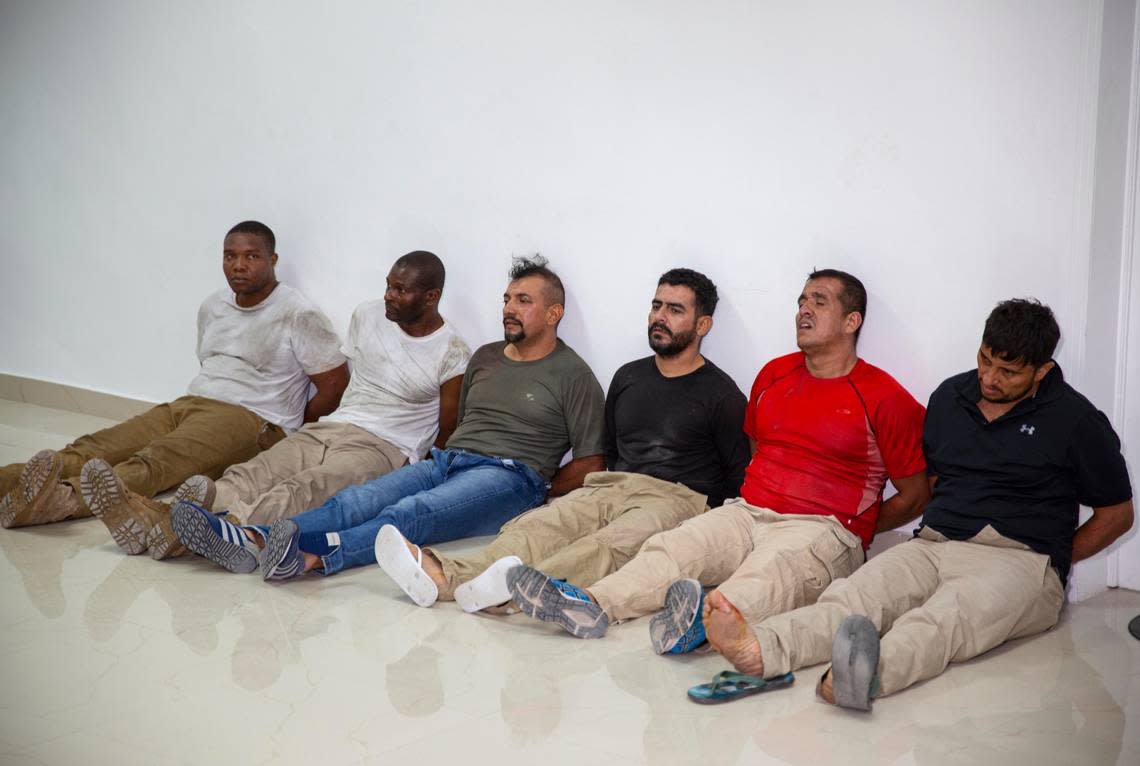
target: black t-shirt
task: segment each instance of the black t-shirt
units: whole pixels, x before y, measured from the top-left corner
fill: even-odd
[[[608,469],[646,474],[664,480],[678,482],[708,497],[709,506],[716,507],[727,497],[737,497],[751,452],[742,426],[747,399],[730,377],[709,361],[692,373],[674,378],[663,377],[652,356],[623,365],[615,374],[608,391],[605,408],[605,461]]]
[[[938,476],[932,499],[924,510],[923,524],[954,540],[971,538],[990,523],[998,533],[1026,544],[1034,551],[1049,555],[1063,582],[1071,565],[1072,544],[1080,505],[1103,507],[1124,502],[1132,497],[1130,484],[1119,441],[1106,416],[1064,381],[1060,367],[1054,367],[1043,379],[1034,398],[1021,401],[1007,413],[988,424],[979,409],[980,389],[975,369],[944,381],[930,397],[924,429],[924,446],[929,472]]]

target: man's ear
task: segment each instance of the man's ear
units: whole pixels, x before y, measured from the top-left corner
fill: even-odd
[[[434,306],[437,305],[441,297],[442,291],[438,288],[433,288],[426,291],[425,296],[425,303],[430,306]]]
[[[845,316],[844,321],[844,331],[853,334],[859,330],[863,323],[863,315],[857,311],[852,311]]]
[[[1048,373],[1055,365],[1055,361],[1051,360],[1038,367],[1034,375],[1034,383],[1039,384]]]
[[[713,326],[713,317],[710,315],[704,315],[699,317],[696,323],[696,332],[699,337],[703,338],[710,332]]]
[[[564,314],[564,306],[561,304],[551,304],[546,311],[546,323],[549,325],[557,325],[560,321]]]

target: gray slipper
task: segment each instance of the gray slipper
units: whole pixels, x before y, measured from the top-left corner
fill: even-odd
[[[879,658],[880,640],[877,629],[871,620],[861,615],[850,615],[843,620],[833,640],[831,678],[836,705],[851,709],[867,711],[871,709],[872,688],[877,686],[877,671]]]

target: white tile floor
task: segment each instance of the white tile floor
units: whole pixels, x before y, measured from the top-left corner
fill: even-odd
[[[374,567],[271,587],[255,576],[233,576],[192,557],[162,563],[121,555],[98,521],[86,520],[0,533],[0,764],[332,763],[705,764],[1140,764],[1140,645],[1124,628],[1140,608],[1140,594],[1118,590],[1068,608],[1058,628],[1037,638],[1016,642],[895,697],[878,701],[871,716],[846,713],[813,701],[814,670],[802,671],[795,688],[718,707],[701,707],[686,701],[683,690],[725,667],[715,655],[663,659],[650,652],[644,619],[615,627],[603,641],[583,642],[521,616],[502,618],[463,615],[452,603],[422,610],[409,603]],[[0,400],[0,464],[10,463],[111,422],[89,416]]]

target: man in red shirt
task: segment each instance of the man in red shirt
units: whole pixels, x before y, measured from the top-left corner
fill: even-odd
[[[812,272],[798,301],[795,331],[800,352],[777,358],[763,367],[752,388],[744,427],[755,448],[741,491],[742,497],[650,538],[632,561],[586,590],[551,578],[529,567],[517,567],[507,575],[513,601],[525,614],[558,624],[577,637],[594,638],[604,635],[610,623],[661,611],[650,623],[651,642],[658,653],[686,653],[705,641],[701,615],[705,587],[716,588],[707,595],[710,605],[738,610],[749,623],[814,602],[831,581],[849,575],[865,560],[865,551],[877,531],[896,527],[918,516],[930,496],[921,444],[924,409],[893,377],[857,357],[856,344],[866,311],[866,291],[860,280],[845,272],[829,269]],[[899,492],[884,502],[881,494],[888,477]]]

